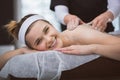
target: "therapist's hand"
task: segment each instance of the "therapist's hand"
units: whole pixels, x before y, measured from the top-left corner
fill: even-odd
[[[56,49],[55,50],[62,52],[66,54],[77,54],[75,55],[79,54],[83,54],[81,55],[85,54],[83,55],[87,54],[91,54],[94,53],[95,47],[91,45],[73,45],[71,46],[62,48]]]
[[[79,25],[84,23],[80,18],[74,15],[69,14],[65,16],[64,21],[67,26],[68,31],[69,30],[73,30],[74,29]]]
[[[107,26],[107,24],[111,19],[112,21],[114,17],[112,13],[113,12],[107,11],[103,13],[95,18],[92,22],[92,28],[102,32],[104,32]]]

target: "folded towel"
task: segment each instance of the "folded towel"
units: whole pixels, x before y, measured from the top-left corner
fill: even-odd
[[[91,61],[99,57],[99,55],[87,55],[83,56],[79,55],[70,55],[64,54],[60,52],[56,51],[43,51],[41,52],[32,53],[30,54],[18,55],[10,59],[3,68],[0,72],[0,77],[4,77],[5,78],[10,74],[16,77],[27,78],[37,78],[39,80],[59,80],[61,75],[62,70],[63,71],[72,69],[86,63]]]

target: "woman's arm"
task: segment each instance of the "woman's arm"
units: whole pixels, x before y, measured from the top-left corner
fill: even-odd
[[[71,45],[71,46],[63,48],[58,49],[54,49],[65,53],[72,54],[90,54],[95,53],[111,58],[115,59],[120,60],[120,38],[119,38],[115,36],[110,35],[106,33],[103,33],[93,29],[89,28],[91,26],[84,24],[86,25],[81,25],[75,29],[76,30],[71,31],[70,36],[72,36],[71,41],[72,39],[74,43],[72,44]],[[76,44],[77,42],[77,46]]]
[[[56,49],[56,50],[64,53],[67,54],[82,55],[91,54],[95,53],[103,56],[106,57],[113,59],[118,60],[120,61],[120,42],[119,44],[115,44],[114,46],[114,44],[108,45],[94,44],[88,45],[74,45],[67,47]]]
[[[99,54],[106,57],[113,59],[118,60],[120,61],[120,43],[113,45],[102,45],[96,44],[91,46],[94,46],[95,48],[93,51],[94,53]]]
[[[13,50],[5,53],[1,55],[0,56],[0,71],[2,68],[9,59],[19,54],[20,54],[24,53],[22,51],[22,49],[15,49],[17,50]]]
[[[24,54],[25,53],[29,53],[34,51],[36,50],[31,50],[26,47],[22,48],[21,48],[7,52],[1,55],[0,56],[0,71],[2,69],[8,60],[17,55]]]

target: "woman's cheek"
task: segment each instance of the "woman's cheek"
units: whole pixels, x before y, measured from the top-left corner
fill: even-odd
[[[43,44],[42,44],[38,46],[38,50],[42,51],[47,50],[46,46]]]

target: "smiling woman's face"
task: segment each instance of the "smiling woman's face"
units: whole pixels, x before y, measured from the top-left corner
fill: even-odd
[[[31,25],[31,28],[29,32],[28,32],[26,36],[26,40],[33,49],[40,50],[40,51],[47,50],[51,50],[57,48],[59,48],[63,46],[62,40],[59,36],[59,32],[50,24],[44,21],[40,20],[35,22]]]

